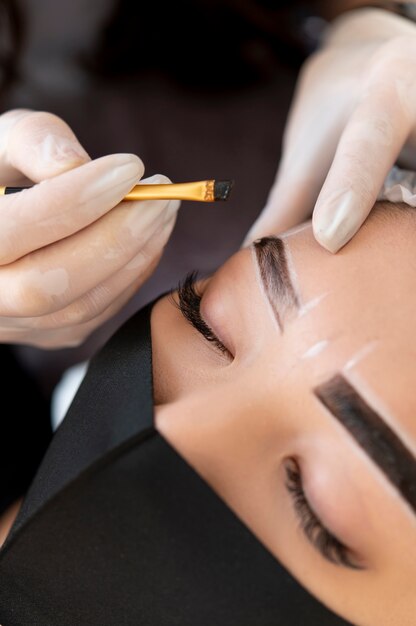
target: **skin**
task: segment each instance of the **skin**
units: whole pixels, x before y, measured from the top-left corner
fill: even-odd
[[[239,250],[214,276],[200,283],[202,316],[233,355],[222,354],[191,327],[169,297],[158,301],[152,314],[156,416],[157,429],[221,497],[276,558],[319,600],[357,626],[411,625],[416,613],[416,521],[415,514],[357,443],[317,400],[312,389],[340,372],[416,454],[416,401],[413,395],[416,334],[412,332],[416,311],[414,241],[416,214],[403,208],[394,211],[378,208],[355,238],[335,257],[316,243],[310,224],[284,236],[292,276],[301,299],[302,311],[289,317],[282,335],[261,285],[253,249]],[[294,456],[300,464],[306,497],[325,525],[348,547],[363,570],[354,570],[327,562],[305,538],[285,485],[285,462]]]
[[[0,548],[6,539],[14,521],[19,511],[23,501],[23,498],[20,498],[11,505],[8,508],[0,517]]]

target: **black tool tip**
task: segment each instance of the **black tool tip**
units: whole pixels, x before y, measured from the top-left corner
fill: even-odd
[[[235,182],[231,180],[219,181],[216,180],[214,184],[214,197],[215,201],[219,200],[223,201],[227,200],[231,192],[234,183]]]

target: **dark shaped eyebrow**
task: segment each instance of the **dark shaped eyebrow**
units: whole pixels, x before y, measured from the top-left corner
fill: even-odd
[[[342,375],[338,374],[313,390],[315,395],[328,410],[344,427],[361,447],[377,465],[393,485],[410,505],[414,512],[416,512],[416,461],[414,456],[397,435],[375,411],[368,405],[349,382]]]
[[[261,278],[265,292],[272,308],[281,332],[283,332],[284,328],[283,322],[291,311],[299,309],[300,304],[298,295],[291,279],[286,256],[284,243],[282,239],[274,237],[264,237],[254,242],[254,246]]]

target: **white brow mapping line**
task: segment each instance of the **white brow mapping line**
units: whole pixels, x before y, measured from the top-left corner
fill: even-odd
[[[380,342],[377,340],[373,340],[365,345],[352,356],[346,363],[343,367],[341,371],[347,371],[354,367],[369,354],[370,354]]]
[[[322,352],[329,344],[329,340],[321,340],[313,345],[307,350],[302,354],[301,358],[304,359],[312,358],[312,357],[316,356]]]
[[[298,317],[302,317],[303,316],[318,305],[322,300],[328,296],[330,292],[323,292],[325,293],[319,295],[305,303],[301,306],[298,312]]]
[[[307,229],[311,226],[310,222],[308,222],[294,227],[282,233],[279,233],[278,237],[283,240],[292,236]]]

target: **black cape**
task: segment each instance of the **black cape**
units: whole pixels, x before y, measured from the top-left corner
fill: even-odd
[[[56,432],[34,479],[10,534],[0,553],[0,622],[2,626],[114,626],[347,626],[347,622],[334,615],[298,584],[213,491],[155,429],[153,424],[150,313],[149,305],[125,324],[91,362],[88,372],[63,422]]]

